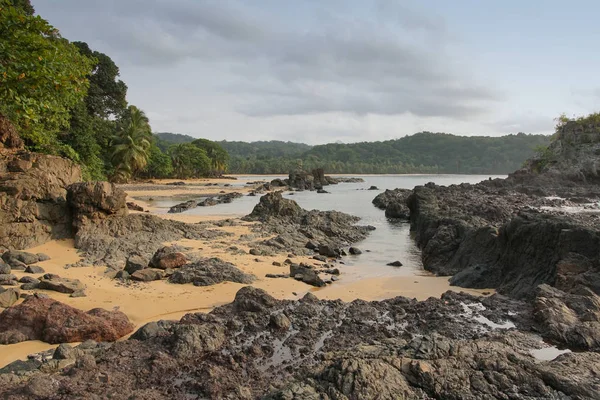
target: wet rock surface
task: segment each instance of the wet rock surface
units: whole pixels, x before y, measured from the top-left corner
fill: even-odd
[[[47,393],[48,398],[123,398],[182,399],[193,398],[226,399],[254,398],[275,399],[430,399],[439,398],[472,399],[538,398],[551,399],[594,399],[600,395],[599,353],[589,352],[564,354],[551,361],[539,361],[532,356],[531,350],[543,345],[533,332],[536,327],[532,307],[522,307],[517,315],[511,312],[516,301],[497,295],[485,299],[449,292],[440,298],[419,302],[401,297],[378,302],[355,301],[350,303],[320,300],[309,294],[297,301],[276,300],[260,289],[245,287],[238,292],[233,303],[218,308],[208,314],[187,314],[180,322],[162,321],[145,325],[128,340],[101,347],[90,345],[85,349],[64,349],[55,352],[58,357],[31,366],[27,375],[12,375],[20,378],[4,379],[0,370],[0,393],[15,399],[27,399],[39,379],[54,379],[54,390]],[[42,371],[65,357],[73,361],[51,375]],[[492,320],[500,325],[508,320],[518,328],[492,328]],[[18,367],[9,365],[5,371]]]

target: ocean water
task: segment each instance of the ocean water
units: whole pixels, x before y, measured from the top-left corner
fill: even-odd
[[[364,183],[342,183],[325,187],[329,194],[320,194],[310,191],[296,192],[292,195],[284,191],[284,197],[294,200],[302,207],[310,210],[315,209],[324,211],[331,210],[341,211],[361,218],[360,225],[373,225],[376,229],[363,241],[354,245],[363,251],[362,255],[344,257],[344,272],[346,279],[354,280],[375,277],[405,276],[426,275],[420,260],[420,252],[411,236],[409,223],[389,220],[384,216],[384,211],[375,207],[371,202],[376,195],[388,189],[402,188],[411,189],[418,185],[434,182],[439,185],[447,185],[465,183],[475,183],[488,179],[487,175],[363,175]],[[250,213],[259,200],[259,196],[245,196],[228,204],[223,204],[211,207],[199,207],[185,212],[193,215],[220,215],[226,217],[240,217]],[[232,181],[231,186],[244,187],[248,181],[269,181],[279,176],[240,176],[237,181]],[[166,213],[171,206],[182,201],[182,198],[157,199],[151,205]],[[402,262],[403,266],[399,268],[385,265],[396,260]],[[366,190],[371,186],[375,186],[380,190]],[[494,178],[503,178],[506,176],[490,176]]]

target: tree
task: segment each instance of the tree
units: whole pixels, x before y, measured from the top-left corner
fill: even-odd
[[[171,157],[167,154],[163,153],[157,145],[153,143],[150,148],[149,155],[150,153],[148,163],[144,171],[146,176],[154,178],[165,178],[170,177],[174,170]]]
[[[69,148],[65,148],[55,139],[59,130],[68,126],[70,117],[70,109],[76,106],[86,94],[88,86],[87,76],[92,68],[93,60],[81,55],[75,46],[60,36],[57,30],[41,17],[30,15],[31,10],[26,10],[28,2],[0,0],[0,112],[9,118],[18,129],[27,146],[34,150],[57,153],[61,152],[76,158],[76,154]]]
[[[213,171],[220,174],[226,170],[229,157],[228,153],[219,144],[206,139],[197,139],[192,142],[193,145],[205,151],[210,160]]]
[[[211,161],[204,150],[192,144],[185,143],[183,144],[175,145],[170,148],[169,152],[171,155],[175,176],[178,178],[183,179],[202,176],[209,173],[211,166]]]
[[[30,0],[8,0],[7,4],[8,3],[16,8],[21,9],[26,15],[31,16],[35,13],[35,9],[33,7],[30,2]]]
[[[147,164],[151,145],[152,135],[148,119],[143,111],[134,106],[129,106],[128,110],[123,118],[120,122],[120,128],[113,144],[112,151],[112,160],[115,167],[115,171],[113,175],[113,180],[120,181],[127,181],[138,172],[142,170]]]

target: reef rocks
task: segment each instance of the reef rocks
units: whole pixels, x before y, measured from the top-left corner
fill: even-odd
[[[21,304],[8,308],[0,314],[0,344],[8,344],[21,342],[27,340],[39,340],[51,343],[82,342],[89,339],[97,341],[114,341],[133,331],[134,327],[123,313],[116,311],[108,311],[101,309],[95,309],[84,312],[51,299],[34,296],[30,296]]]
[[[483,300],[467,295],[448,292],[440,298],[419,302],[400,297],[378,302],[355,301],[350,303],[321,300],[310,294],[297,301],[276,300],[261,289],[246,287],[239,290],[233,302],[209,313],[187,314],[180,322],[162,321],[144,326],[128,340],[116,342],[57,374],[43,372],[55,359],[34,366],[36,379],[55,379],[55,393],[65,393],[74,398],[159,398],[184,399],[193,396],[212,399],[376,399],[389,400],[401,398],[420,399],[446,398],[463,399],[541,398],[548,399],[593,399],[600,395],[598,376],[599,354],[590,352],[564,354],[550,361],[535,359],[531,352],[542,345],[529,328],[533,322],[530,308],[524,307],[518,316],[509,313],[515,302],[499,296]],[[32,378],[3,379],[0,371],[0,394],[19,400],[29,397]],[[510,320],[522,330],[489,327],[489,319],[499,323]],[[17,366],[8,365],[5,371],[15,370]]]

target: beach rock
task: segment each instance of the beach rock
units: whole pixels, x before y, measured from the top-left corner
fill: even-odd
[[[40,280],[31,276],[24,276],[19,279],[20,284],[21,283],[35,283],[39,284]]]
[[[184,265],[188,262],[187,258],[184,253],[179,252],[177,247],[171,246],[166,246],[156,251],[149,263],[151,267],[165,270],[178,268]]]
[[[327,257],[322,255],[316,255],[312,257],[314,258],[312,259],[318,260],[316,261],[327,262]]]
[[[283,313],[279,313],[271,315],[270,320],[270,326],[278,330],[286,331],[290,329],[291,325],[291,322],[287,316]]]
[[[75,359],[79,354],[80,356],[80,352],[67,343],[61,343],[55,350],[52,357],[54,359],[62,360]]]
[[[126,204],[126,193],[111,183],[105,182],[82,182],[73,184],[68,187],[67,200],[72,211],[74,227],[78,228],[89,222],[96,222],[112,216],[125,216],[128,212]]]
[[[316,287],[320,287],[325,286],[325,282],[320,278],[317,271],[311,266],[303,264],[290,264],[290,275],[296,279],[308,284]]]
[[[40,262],[47,261],[51,259],[47,254],[43,253],[37,253],[38,261]]]
[[[84,290],[85,286],[82,282],[77,279],[62,278],[57,275],[51,274],[45,274],[40,280],[38,288],[48,290],[64,293],[70,294],[75,292]]]
[[[166,185],[171,186],[184,186],[187,184],[183,181],[174,181],[176,182],[172,182],[166,183]]]
[[[388,208],[392,204],[406,204],[406,201],[411,194],[412,194],[412,190],[406,189],[397,189],[391,190],[387,189],[382,193],[381,193],[374,198],[372,202],[377,208],[384,210]]]
[[[0,285],[8,285],[12,284],[9,282],[17,281],[17,277],[13,274],[0,274]]]
[[[378,190],[380,189],[376,186],[371,186],[367,189],[370,190]]]
[[[0,151],[0,228],[0,243],[7,249],[23,249],[40,245],[52,239],[68,238],[71,234],[71,216],[65,201],[67,186],[81,180],[81,171],[79,166],[72,161],[59,157],[34,153],[22,150],[17,152],[11,151]]]
[[[386,265],[390,266],[397,267],[402,267],[403,265],[403,263],[399,261],[393,261],[395,262],[391,262]]]
[[[42,267],[34,265],[29,265],[25,268],[24,272],[32,274],[41,274],[45,273],[45,271]]]
[[[255,278],[254,276],[243,272],[232,264],[217,258],[210,258],[201,260],[187,264],[174,272],[172,276],[168,279],[170,283],[183,284],[192,283],[196,286],[209,286],[226,281],[247,284],[254,282]]]
[[[131,275],[137,271],[142,270],[148,267],[148,260],[138,255],[133,255],[135,256],[128,257],[126,263],[124,270],[126,272]]]
[[[410,211],[407,205],[404,203],[396,202],[398,203],[391,203],[387,206],[385,210],[385,214],[386,218],[401,219],[408,220],[410,217]]]
[[[245,286],[238,291],[231,306],[238,312],[263,313],[275,306],[278,301],[264,290],[250,286]]]
[[[334,249],[327,245],[320,245],[318,251],[321,256],[335,258],[339,257],[340,253],[339,249]]]
[[[319,245],[314,243],[315,242],[309,241],[308,241],[305,246],[308,249],[313,250],[317,250],[319,247]]]
[[[319,194],[328,194],[329,192],[323,189],[318,189],[317,192]]]
[[[115,279],[127,280],[130,279],[130,275],[127,271],[123,270],[119,271],[115,274]]]
[[[10,265],[9,265],[2,260],[0,260],[0,274],[9,274],[11,273],[11,269]]]
[[[362,254],[362,251],[359,249],[355,247],[350,247],[349,249],[349,253],[352,255],[358,255]]]
[[[149,340],[153,338],[169,335],[169,330],[175,323],[171,321],[159,320],[161,321],[153,321],[146,324],[137,330],[130,338],[135,340],[144,341]]]
[[[215,351],[223,346],[225,339],[224,326],[217,324],[195,325],[183,325],[175,325],[173,329],[172,345],[173,353],[180,358],[190,358],[200,353]]]
[[[39,279],[38,282],[30,282],[24,283],[20,286],[21,290],[35,290],[39,288]]]
[[[21,304],[8,308],[0,314],[0,344],[9,344],[9,338],[19,337],[23,340],[39,340],[53,344],[57,343],[80,342],[90,339],[97,341],[114,341],[133,331],[134,326],[130,323],[126,315],[118,311],[108,311],[100,309],[94,309],[84,312],[51,299],[45,299],[34,296],[30,296]]]
[[[149,268],[145,268],[147,269],[138,270],[132,273],[130,276],[131,279],[137,281],[148,282],[152,281],[161,280],[164,276],[164,272],[161,270]]]
[[[302,214],[302,210],[296,202],[282,197],[281,192],[272,192],[274,193],[269,193],[261,197],[258,204],[256,205],[251,214],[243,218],[245,221],[263,221],[272,218],[284,217],[293,218],[297,218]]]
[[[40,261],[38,255],[22,251],[10,250],[2,254],[2,259],[9,264],[15,263],[16,262],[20,262],[24,264],[28,265],[36,263]]]
[[[168,210],[168,213],[181,213],[195,208],[199,205],[197,201],[195,200],[189,200],[185,202],[183,202],[172,207]]]
[[[19,290],[12,288],[8,288],[10,289],[0,289],[0,308],[6,308],[10,307],[19,299],[20,295],[20,294]]]
[[[277,179],[273,179],[270,183],[272,187],[286,187],[288,186],[286,182],[283,180],[279,178],[275,178]]]
[[[142,212],[144,211],[144,208],[133,202],[127,202],[126,205],[128,210]]]

